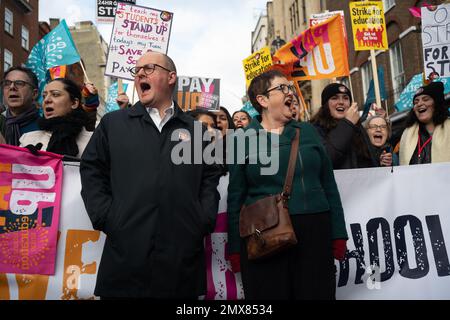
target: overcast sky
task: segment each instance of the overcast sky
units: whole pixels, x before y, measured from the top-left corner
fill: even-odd
[[[228,0],[224,1],[208,0],[171,0],[167,1],[157,0],[136,0],[138,5],[169,11],[174,13],[171,36],[168,53],[175,61],[179,75],[192,76],[199,76],[221,79],[221,105],[225,106],[231,112],[241,108],[241,98],[245,93],[245,81],[242,60],[251,54],[251,32],[255,27],[260,13],[265,9],[267,0]],[[96,0],[66,0],[62,1],[46,0],[40,0],[39,20],[48,22],[50,18],[64,18],[70,27],[77,21],[92,20],[96,25]],[[109,43],[112,25],[97,25],[104,39]]]

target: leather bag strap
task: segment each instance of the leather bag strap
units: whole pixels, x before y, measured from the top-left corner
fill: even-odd
[[[292,141],[291,146],[289,162],[286,176],[282,194],[281,194],[285,201],[289,199],[292,188],[293,177],[294,175],[295,167],[299,145],[300,135],[300,129],[296,127],[296,133],[295,137]]]

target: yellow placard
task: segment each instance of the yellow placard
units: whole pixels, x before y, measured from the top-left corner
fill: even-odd
[[[243,64],[246,80],[247,89],[252,79],[269,69],[273,65],[269,47],[264,47],[264,48],[256,52],[247,58],[243,60]]]
[[[350,2],[350,16],[352,27],[355,51],[372,50],[388,50],[388,43],[383,5],[383,1],[361,1],[357,2]]]

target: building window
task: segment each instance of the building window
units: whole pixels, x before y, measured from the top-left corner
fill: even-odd
[[[4,50],[4,66],[3,68],[4,72],[8,70],[9,68],[13,66],[13,56],[11,52],[9,50],[5,49]]]
[[[405,86],[405,74],[403,64],[402,53],[400,41],[396,41],[390,48],[389,51],[391,67],[391,74],[393,86],[393,93],[394,101],[397,101],[399,97]]]
[[[384,9],[385,13],[387,11],[395,5],[395,0],[383,0]]]
[[[29,50],[29,33],[28,29],[24,26],[22,26],[21,41],[22,47],[27,50]]]
[[[373,79],[373,75],[371,61],[367,61],[369,62],[364,63],[361,68],[363,84],[363,90],[364,102],[367,98],[367,96],[370,85],[370,81]]]
[[[302,11],[303,23],[306,24],[307,22],[306,7],[305,0],[302,0]]]
[[[325,11],[326,9],[326,1],[324,0],[320,0],[320,11]]]
[[[5,8],[5,23],[4,28],[5,26],[5,31],[12,35],[13,35],[13,15],[12,11],[11,11],[7,8]]]
[[[295,7],[296,17],[296,21],[297,27],[300,27],[299,15],[299,11],[298,0],[295,0],[294,7]]]

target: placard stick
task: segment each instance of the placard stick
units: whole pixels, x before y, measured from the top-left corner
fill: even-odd
[[[80,59],[79,64],[80,64],[83,71],[84,75],[86,79],[86,82],[89,83],[90,83],[90,81],[88,77],[87,73],[83,64],[81,60]]]
[[[118,81],[118,94],[122,93],[123,91],[123,83],[121,78],[119,78]]]
[[[378,107],[382,107],[381,104],[381,99],[379,83],[377,68],[376,56],[375,55],[375,50],[371,49],[373,50],[370,50],[372,66],[373,76],[375,92],[376,103]]]

